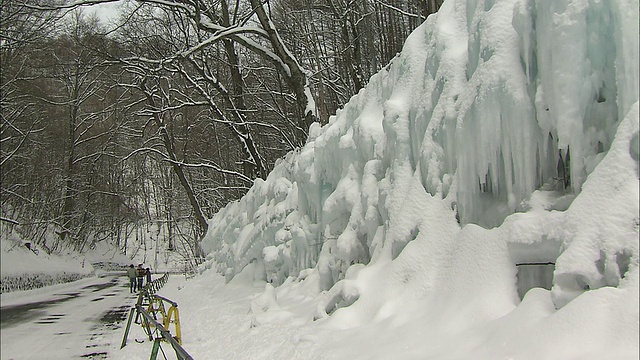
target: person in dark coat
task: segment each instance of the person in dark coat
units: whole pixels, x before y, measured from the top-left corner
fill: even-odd
[[[138,291],[142,291],[143,284],[146,271],[143,267],[143,265],[141,264],[139,264],[137,270],[137,281]]]
[[[145,272],[146,280],[147,285],[151,283],[152,282],[152,278],[150,268],[146,268]]]

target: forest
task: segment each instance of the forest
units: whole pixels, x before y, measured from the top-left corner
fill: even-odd
[[[279,158],[305,144],[311,123],[324,123],[398,54],[408,34],[441,6],[442,0],[75,0],[2,0],[0,20],[0,171],[1,177],[0,222],[3,236],[11,232],[48,253],[67,251],[82,252],[105,240],[125,253],[143,238],[153,224],[170,250],[180,251],[187,257],[202,255],[198,242],[207,231],[208,219],[226,204],[243,196],[257,178],[265,178]],[[117,18],[105,22],[94,9],[99,4],[116,2],[121,9]]]

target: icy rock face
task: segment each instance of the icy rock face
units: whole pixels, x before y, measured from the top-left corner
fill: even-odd
[[[254,260],[265,260],[269,279],[277,284],[307,268],[317,268],[321,288],[327,290],[343,278],[351,265],[396,259],[414,239],[429,242],[464,238],[470,231],[460,233],[460,226],[475,224],[490,230],[499,239],[519,228],[530,230],[517,232],[522,238],[503,240],[517,245],[497,246],[514,263],[539,249],[545,261],[557,261],[554,295],[559,307],[586,289],[618,284],[628,269],[637,269],[638,47],[638,1],[539,0],[447,0],[438,14],[429,17],[407,40],[403,51],[323,127],[312,125],[306,146],[280,160],[266,180],[258,180],[244,198],[227,206],[212,219],[202,246],[223,273],[237,273]],[[590,177],[600,169],[612,169],[625,164],[617,174],[625,192],[606,187],[621,197],[628,196],[621,219],[637,222],[608,228],[602,220],[595,234],[579,231],[580,217],[595,217],[580,211],[596,198],[605,175],[596,176],[588,196],[581,197]],[[606,167],[600,163],[611,150],[616,137],[620,149]],[[552,194],[553,200],[542,208],[534,207],[540,194]],[[511,215],[518,212],[536,213],[536,219]],[[617,207],[610,203],[599,208],[601,213]],[[437,257],[442,248],[435,247],[430,257]],[[634,175],[629,179],[626,168],[633,168]],[[520,224],[540,224],[535,229]],[[628,124],[619,128],[624,117]]]

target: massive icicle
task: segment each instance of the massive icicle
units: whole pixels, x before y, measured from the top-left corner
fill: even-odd
[[[501,226],[503,233],[518,227],[518,216],[500,226],[508,215],[533,209],[533,192],[554,198],[544,209],[550,213],[566,210],[612,145],[621,120],[638,106],[638,1],[539,0],[447,0],[438,14],[432,16],[408,38],[403,51],[389,66],[371,78],[368,85],[323,127],[313,124],[307,146],[281,160],[265,181],[258,181],[242,200],[228,205],[212,219],[203,246],[221,269],[231,277],[252,261],[267,262],[265,277],[276,284],[306,268],[315,267],[320,272],[324,290],[332,287],[352,264],[396,258],[412,240],[439,241],[458,238],[459,224],[475,224],[488,228]],[[613,285],[623,274],[597,275],[589,259],[566,261],[573,250],[567,250],[558,261],[557,297],[560,305],[587,286]],[[514,259],[544,242],[558,253],[572,247],[573,235],[559,230],[564,227],[557,216],[550,216],[538,232],[516,240],[526,245],[511,247]],[[593,262],[613,263],[624,257],[637,267],[638,247],[629,243],[629,237],[615,242],[617,250],[606,251],[603,240],[588,237],[576,248],[595,250]],[[637,114],[623,130],[637,132]],[[620,227],[602,232],[599,236],[618,235]],[[638,226],[629,230],[637,238]]]

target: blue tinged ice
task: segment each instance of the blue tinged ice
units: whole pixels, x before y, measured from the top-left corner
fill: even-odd
[[[430,16],[407,40],[402,52],[324,125],[312,124],[306,146],[280,159],[266,180],[257,180],[246,196],[224,208],[211,221],[203,246],[220,271],[232,276],[252,262],[264,262],[266,279],[278,284],[308,268],[317,269],[322,289],[329,290],[356,264],[413,264],[413,275],[429,270],[431,275],[387,277],[423,282],[422,288],[458,281],[438,273],[451,264],[477,258],[474,276],[488,279],[490,267],[503,276],[490,281],[509,290],[514,264],[520,261],[557,261],[553,295],[556,306],[562,306],[587,289],[625,284],[625,273],[632,274],[638,268],[638,152],[638,1],[536,0],[447,0],[437,15]],[[327,309],[339,303],[366,302],[370,295],[344,283],[334,290]]]

